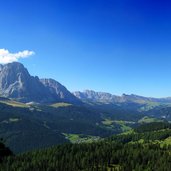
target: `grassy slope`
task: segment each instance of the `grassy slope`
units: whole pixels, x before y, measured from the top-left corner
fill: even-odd
[[[49,105],[56,108],[61,107],[65,107],[72,106],[72,104],[66,103],[56,103]]]
[[[122,132],[126,132],[131,130],[132,129],[129,125],[128,127],[128,124],[135,124],[135,122],[131,121],[126,121],[118,120],[114,120],[107,118],[103,120],[102,123],[104,125],[110,128],[113,128],[114,124],[115,124],[119,125],[122,131]]]
[[[163,120],[152,117],[146,116],[144,117],[137,122],[141,124],[143,123],[147,123],[158,122],[162,122]]]
[[[27,104],[15,101],[11,100],[0,100],[0,103],[3,103],[11,106],[16,107],[28,108],[29,106]]]
[[[88,135],[74,134],[68,134],[64,133],[65,137],[72,143],[91,143],[99,140],[101,138],[98,136],[92,136]]]

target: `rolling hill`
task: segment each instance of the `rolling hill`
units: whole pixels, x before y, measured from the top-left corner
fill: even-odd
[[[57,103],[50,105],[30,104],[26,104],[13,101],[7,99],[0,102],[0,137],[4,139],[9,147],[16,153],[27,151],[40,148],[48,147],[57,144],[65,143],[70,141],[68,138],[69,135],[77,135],[79,140],[83,135],[84,138],[89,137],[90,139],[94,137],[106,137],[118,133],[122,132],[123,124],[113,122],[109,125],[104,122],[107,116],[97,111],[84,107],[71,105],[63,103]],[[126,123],[125,121],[125,125],[129,125],[129,127],[133,127],[134,123]],[[141,117],[137,118],[137,122],[138,121]],[[118,118],[116,116],[115,120]]]

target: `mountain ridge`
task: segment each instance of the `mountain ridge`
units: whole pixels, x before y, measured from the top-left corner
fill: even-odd
[[[133,94],[127,95],[129,94],[123,94],[120,96],[115,95],[105,92],[98,92],[91,90],[86,90],[82,92],[81,91],[77,91],[73,92],[74,95],[81,100],[87,102],[103,103],[108,104],[125,103],[131,102],[135,103],[139,103],[141,104],[149,102],[164,103],[171,103],[171,97],[161,98],[146,97],[138,95]]]
[[[171,103],[171,97],[161,98],[146,97],[133,94],[127,95],[129,94],[123,94],[120,96],[109,93],[103,92],[98,92],[91,90],[85,90],[84,92],[76,91],[72,93],[63,85],[57,81],[51,78],[41,78],[41,79],[37,76],[31,76],[28,71],[24,66],[24,65],[18,62],[15,62],[2,65],[0,64],[0,97],[10,98],[21,102],[28,103],[28,102],[45,103],[66,102],[78,105],[82,105],[84,103],[92,103],[113,104],[134,103],[138,104],[155,103],[162,103],[164,104]]]
[[[66,89],[63,85],[56,81],[51,79],[41,79],[40,80],[38,76],[31,76],[28,71],[24,66],[24,65],[18,62],[12,62],[14,63],[9,63],[4,65],[0,65],[0,95],[3,97],[15,99],[15,100],[27,103],[27,102],[31,102],[48,103],[63,102],[67,102],[75,104],[79,104],[82,102],[78,99]],[[45,84],[49,81],[49,85]]]

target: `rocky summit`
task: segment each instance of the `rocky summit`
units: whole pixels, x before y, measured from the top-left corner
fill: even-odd
[[[6,64],[4,65],[0,65],[0,96],[3,97],[11,98],[22,102],[33,102],[44,103],[63,102],[67,102],[77,104],[75,103],[80,103],[82,102],[78,99],[72,94],[62,85],[56,81],[51,79],[39,79],[36,75],[35,77],[30,75],[28,71],[23,65],[23,64],[17,62],[13,62],[13,63]]]
[[[67,89],[67,88],[55,80],[53,79],[49,79],[43,78],[45,79],[40,79],[41,82],[48,90],[53,96],[56,100],[60,101],[62,100],[63,102],[67,102],[76,104],[80,104],[82,102],[70,92]]]

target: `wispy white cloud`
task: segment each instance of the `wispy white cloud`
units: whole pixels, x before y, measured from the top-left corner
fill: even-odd
[[[11,53],[6,49],[0,49],[0,63],[3,64],[9,63],[12,62],[17,61],[21,58],[26,58],[30,56],[35,54],[35,52],[33,51],[26,50],[19,52],[15,53]]]

